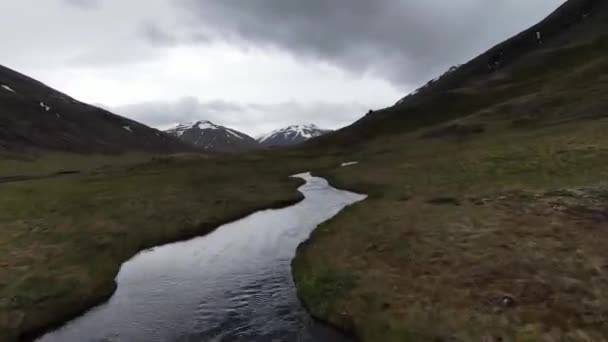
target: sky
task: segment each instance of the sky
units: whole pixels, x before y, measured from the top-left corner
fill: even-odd
[[[20,0],[0,2],[1,42],[0,63],[37,79],[82,101],[98,105],[156,128],[165,129],[182,122],[208,120],[237,129],[255,136],[287,125],[312,123],[325,128],[338,128],[352,123],[368,111],[389,106],[453,65],[464,63],[496,44],[536,23],[562,4],[565,0]]]

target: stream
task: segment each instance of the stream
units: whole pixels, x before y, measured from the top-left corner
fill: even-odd
[[[41,337],[37,342],[160,342],[287,341],[350,341],[346,337],[311,318],[298,300],[291,272],[291,263],[298,245],[307,239],[317,226],[335,216],[347,206],[363,200],[366,196],[333,188],[322,178],[313,177],[309,173],[293,176],[304,179],[307,183],[298,189],[306,197],[301,203],[282,209],[260,211],[240,220],[222,226],[208,235],[190,240],[161,246],[142,252],[123,264],[116,278],[117,290],[108,302],[95,308],[60,328]]]

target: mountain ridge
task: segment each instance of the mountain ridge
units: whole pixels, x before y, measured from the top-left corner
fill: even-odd
[[[218,152],[241,152],[256,149],[260,147],[255,139],[244,133],[227,127],[215,124],[207,120],[200,120],[195,122],[182,123],[171,129],[165,130],[166,133],[179,139],[186,143],[207,151]]]
[[[550,72],[565,65],[556,65],[560,62],[550,55],[561,52],[568,54],[568,49],[574,49],[578,46],[590,46],[602,40],[608,30],[608,0],[571,0],[566,2],[538,23],[494,46],[468,62],[454,67],[398,101],[393,106],[369,112],[354,123],[322,138],[315,141],[320,144],[333,144],[352,147],[383,134],[398,134],[450,121],[466,115],[503,99],[507,100],[517,95],[523,96],[526,92],[514,93],[519,89],[497,89],[502,82],[505,88],[512,71],[524,66],[527,72],[534,72],[533,68]],[[479,94],[494,91],[493,95],[480,98]],[[554,64],[544,63],[548,59],[557,60]],[[572,56],[564,56],[562,60],[567,61]]]
[[[48,86],[41,82],[4,66],[0,66],[0,150],[25,150],[29,149],[58,150],[82,153],[89,152],[109,153],[131,151],[162,152],[192,151],[190,147],[162,132],[130,119],[114,114],[107,110],[84,103]]]
[[[349,127],[320,138],[302,148],[312,155],[339,156],[332,166],[318,172],[334,186],[369,195],[364,205],[352,208],[313,233],[309,241],[300,247],[292,264],[299,296],[314,316],[338,326],[362,341],[430,341],[447,340],[480,341],[541,340],[604,341],[608,335],[603,294],[608,291],[608,282],[599,282],[595,268],[583,267],[603,258],[608,221],[586,213],[605,213],[608,203],[606,180],[608,104],[608,0],[570,0],[537,24],[493,47],[467,63],[434,80],[388,108],[373,111]],[[571,260],[573,251],[583,257]],[[327,291],[329,284],[340,291]],[[348,161],[359,162],[346,168]],[[597,284],[591,292],[588,283]]]
[[[301,144],[311,139],[319,137],[330,132],[330,130],[320,128],[313,124],[307,124],[303,125],[292,125],[278,129],[263,135],[257,137],[256,139],[262,146],[269,147],[291,146]]]

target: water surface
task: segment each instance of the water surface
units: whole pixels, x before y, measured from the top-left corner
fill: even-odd
[[[106,342],[203,341],[346,341],[343,336],[310,318],[297,299],[290,266],[298,245],[307,239],[316,226],[334,216],[348,205],[363,200],[365,196],[333,188],[323,179],[304,174],[297,176],[307,181],[299,190],[306,196],[304,201],[284,209],[260,211],[241,220],[222,226],[209,235],[183,242],[166,245],[142,252],[123,265],[116,279],[118,289],[109,301],[59,329],[40,338],[38,342],[102,341]]]

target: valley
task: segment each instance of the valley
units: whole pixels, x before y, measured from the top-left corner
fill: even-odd
[[[569,0],[544,20],[464,64],[454,67],[388,108],[369,112],[351,125],[330,133],[313,125],[293,126],[256,138],[206,120],[181,125],[165,133],[97,109],[54,97],[65,96],[15,72],[0,69],[0,134],[0,341],[26,341],[83,313],[112,296],[120,265],[142,250],[205,235],[221,225],[269,208],[283,208],[304,201],[297,189],[304,181],[288,177],[308,170],[338,189],[368,195],[366,200],[350,206],[314,230],[310,239],[299,246],[291,264],[298,297],[312,316],[363,341],[605,341],[607,336],[608,257],[604,251],[608,238],[608,114],[608,2],[597,0]],[[73,118],[68,126],[47,115],[47,106]],[[309,222],[321,208],[281,221]]]

